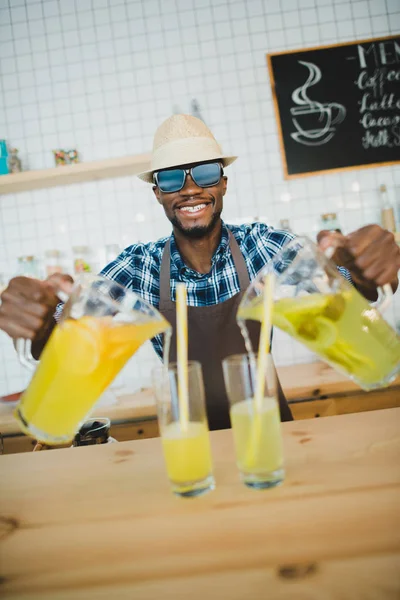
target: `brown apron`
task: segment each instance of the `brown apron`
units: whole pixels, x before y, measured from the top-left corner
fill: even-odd
[[[188,356],[189,360],[199,361],[202,365],[205,388],[206,404],[210,430],[230,428],[229,405],[223,378],[222,365],[222,360],[229,355],[246,353],[243,337],[236,322],[236,314],[242,297],[250,283],[248,272],[243,256],[233,234],[229,231],[230,247],[240,285],[240,292],[224,302],[215,305],[195,307],[188,305]],[[171,300],[170,281],[170,243],[168,239],[163,252],[160,276],[160,298],[159,311],[171,324],[173,328],[170,357],[170,361],[176,361],[176,304]],[[281,417],[282,421],[293,420],[292,415],[278,380],[278,393]],[[260,324],[256,322],[249,322],[249,332],[253,348],[258,348],[260,329]]]

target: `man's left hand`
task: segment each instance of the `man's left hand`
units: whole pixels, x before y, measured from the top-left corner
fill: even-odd
[[[321,231],[317,238],[322,251],[331,246],[336,247],[338,257],[345,254],[347,258],[345,261],[335,260],[339,266],[345,266],[350,272],[357,288],[369,299],[375,300],[377,295],[376,288],[390,282],[394,292],[397,288],[398,282],[398,272],[400,268],[400,248],[397,244],[392,233],[375,224],[363,227],[346,236],[335,232]]]

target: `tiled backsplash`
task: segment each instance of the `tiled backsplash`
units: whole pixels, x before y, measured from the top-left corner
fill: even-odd
[[[24,168],[37,169],[54,166],[53,148],[78,148],[83,160],[94,160],[150,151],[154,131],[160,122],[174,111],[189,112],[192,99],[196,97],[203,117],[227,152],[240,154],[239,160],[227,170],[229,185],[223,216],[227,222],[243,222],[256,218],[278,227],[281,218],[289,218],[294,231],[314,236],[321,227],[320,214],[335,211],[345,233],[379,219],[378,185],[385,183],[393,203],[400,204],[400,167],[369,168],[284,181],[265,57],[266,52],[340,42],[398,33],[400,29],[400,5],[398,0],[280,0],[145,0],[81,0],[73,2],[53,0],[0,0],[0,136],[19,149]],[[0,272],[6,280],[17,272],[17,257],[28,253],[42,258],[46,250],[56,248],[63,252],[65,266],[71,268],[73,245],[89,245],[93,250],[93,260],[98,269],[104,265],[106,244],[130,245],[136,241],[148,241],[169,233],[169,224],[147,185],[132,177],[20,193],[0,197]],[[10,339],[0,333],[0,394],[21,390],[30,376],[18,364]],[[151,366],[157,361],[148,345],[135,356],[117,381],[132,390],[148,383]],[[313,360],[313,355],[277,331],[273,348],[278,365]],[[389,311],[392,322],[396,320],[395,308]],[[400,322],[400,305],[397,297],[397,318]]]

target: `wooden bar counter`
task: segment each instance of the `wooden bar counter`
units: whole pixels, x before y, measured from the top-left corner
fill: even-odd
[[[178,499],[169,492],[159,438],[109,445],[0,456],[0,598],[21,600],[196,599],[384,600],[400,598],[400,408],[283,423],[287,472],[285,485],[273,490],[257,491],[248,489],[240,483],[234,460],[231,430],[211,433],[217,486],[214,492],[195,499]]]
[[[303,419],[387,408],[400,407],[400,377],[387,388],[366,393],[345,376],[339,373],[321,361],[317,362],[278,367],[278,371],[281,382],[295,419]],[[117,404],[95,409],[93,416],[108,416],[112,423],[112,434],[117,440],[122,441],[155,437],[159,435],[154,394],[152,389],[145,389],[136,393],[119,396]],[[0,432],[4,438],[4,454],[32,451],[35,442],[22,435],[17,423],[13,416],[14,404],[0,401]]]

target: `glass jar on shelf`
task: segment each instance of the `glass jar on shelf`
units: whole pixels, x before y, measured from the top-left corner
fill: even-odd
[[[397,232],[396,231],[396,226],[395,215],[394,210],[389,197],[386,185],[381,185],[379,188],[380,201],[381,207],[381,223],[382,227],[393,233]]]
[[[327,213],[321,215],[322,229],[330,231],[335,231],[341,233],[341,230],[339,222],[336,213]]]
[[[63,269],[61,265],[61,252],[55,249],[45,250],[45,268],[47,277],[55,273],[62,273]]]
[[[73,246],[74,262],[74,273],[78,274],[86,272],[90,272],[92,271],[90,263],[90,248],[87,246]]]
[[[285,218],[286,219],[280,219],[279,224],[279,228],[282,230],[289,231],[287,232],[292,232],[289,219]]]
[[[24,256],[18,257],[18,275],[27,277],[38,278],[39,276],[39,265],[36,257],[32,255]]]

